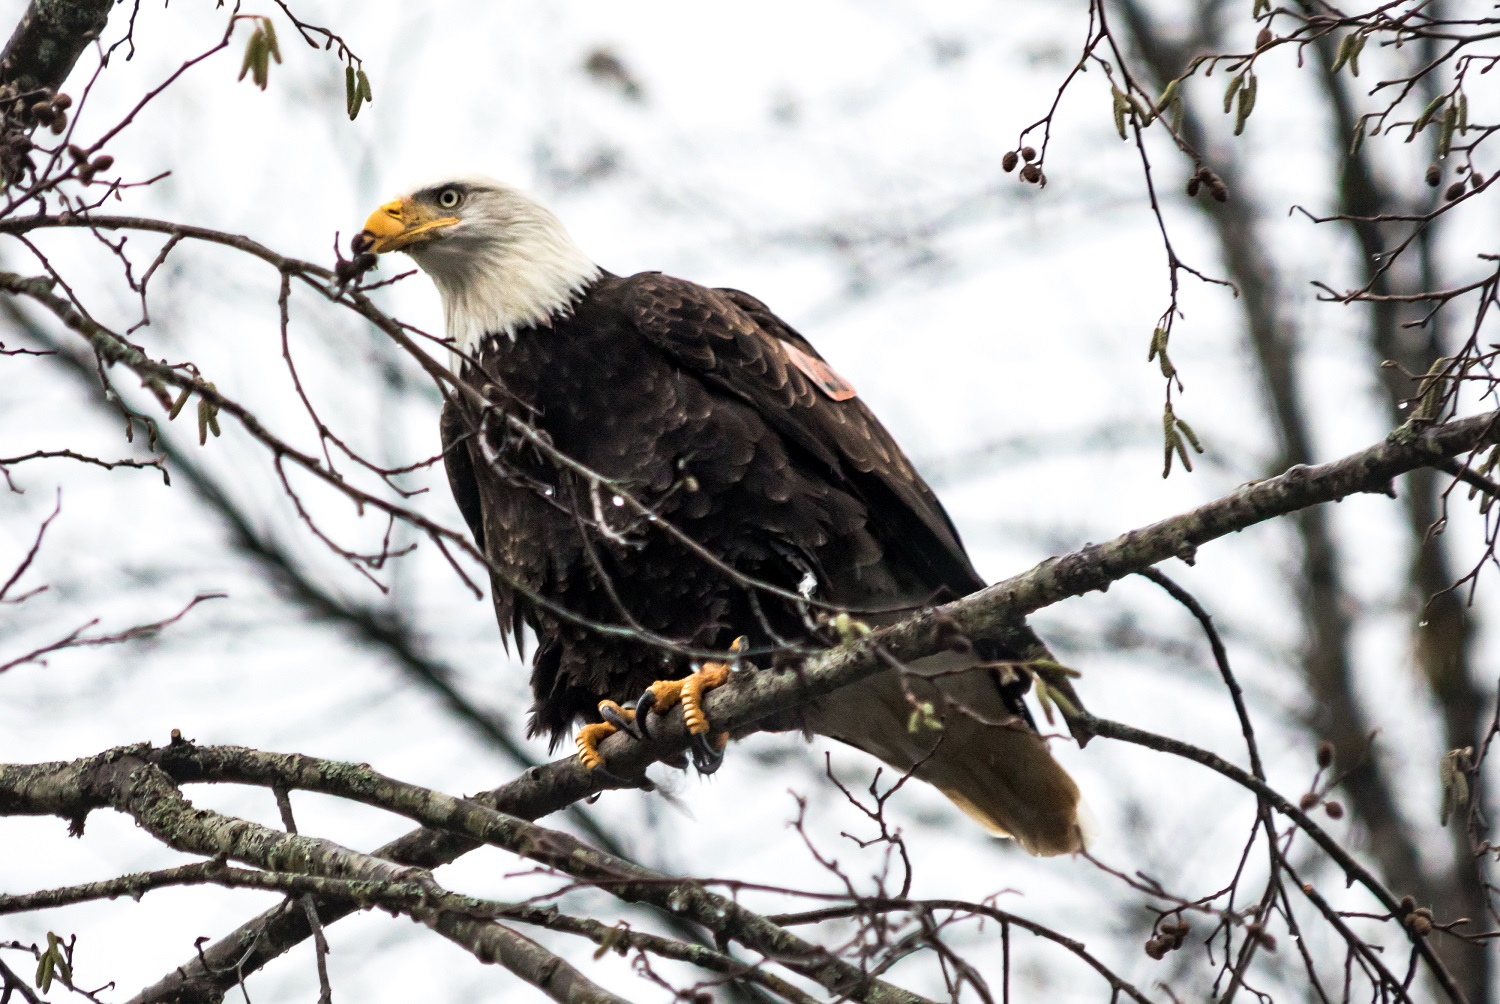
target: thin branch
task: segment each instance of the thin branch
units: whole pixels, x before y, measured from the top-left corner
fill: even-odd
[[[1434,461],[1432,466],[1444,472],[1492,498],[1500,498],[1500,485],[1474,471],[1466,465],[1452,458],[1443,458]]]
[[[0,959],[0,987],[4,992],[4,996],[8,997],[12,989],[20,993],[21,997],[29,1004],[46,1004],[30,988],[27,981],[13,970]]]
[[[1073,595],[1080,595],[1214,539],[1303,507],[1361,492],[1387,492],[1391,478],[1441,457],[1462,453],[1500,438],[1500,413],[1489,413],[1423,430],[1403,429],[1386,441],[1341,460],[1313,468],[1296,468],[1278,477],[1247,485],[1231,495],[1179,516],[1052,560],[978,593],[814,657],[797,673],[760,672],[743,675],[709,694],[705,707],[710,721],[735,730],[886,668],[888,658],[910,661],[945,647],[955,624],[970,638],[1000,637],[1020,616]],[[534,770],[475,799],[519,818],[538,818],[615,784],[588,771],[573,757]],[[304,923],[275,909],[251,921],[204,951],[209,963],[222,969],[244,954],[243,944],[256,946],[246,964],[252,971],[309,936]],[[652,761],[687,749],[689,739],[678,715],[670,716],[654,732],[654,742],[637,743],[622,733],[600,745],[612,771],[628,776],[637,775]],[[418,830],[374,852],[389,859],[433,868],[470,851],[475,843]],[[167,999],[187,983],[215,985],[222,977],[191,960],[136,1000]],[[352,905],[320,912],[326,925],[353,910]],[[1095,720],[1074,714],[1085,736]]]
[[[169,846],[187,853],[220,855],[265,869],[303,872],[336,879],[413,884],[428,891],[436,904],[449,894],[432,879],[431,871],[360,853],[327,840],[291,834],[193,807],[178,790],[175,774],[191,780],[227,780],[323,792],[383,808],[480,842],[493,844],[586,881],[626,901],[647,903],[671,915],[683,916],[768,957],[831,990],[871,1004],[926,1004],[925,999],[872,977],[728,899],[712,893],[691,880],[672,879],[597,850],[560,831],[547,830],[471,800],[459,799],[382,776],[367,768],[301,756],[270,755],[235,747],[196,748],[178,737],[166,748],[128,747],[75,763],[0,766],[0,813],[53,814],[76,820],[93,807],[107,805],[132,815],[144,829]],[[178,999],[184,990],[180,983],[168,998],[152,988],[136,1000]],[[483,943],[500,951],[503,936],[485,933]],[[234,969],[237,979],[244,973],[243,963]]]
[[[1187,759],[1209,768],[1249,790],[1281,814],[1289,818],[1338,864],[1350,882],[1357,882],[1373,895],[1395,917],[1403,913],[1399,899],[1376,877],[1303,811],[1258,778],[1212,753],[1174,739],[1112,721],[1086,715],[1088,728],[1097,736],[1119,740]],[[1466,1004],[1467,999],[1425,937],[1407,932],[1409,938],[1449,1000],[1457,1004]],[[1404,1001],[1409,999],[1397,981],[1393,987]],[[1282,868],[1288,866],[1283,857]]]
[[[51,451],[39,450],[23,455],[0,458],[0,473],[4,473],[7,481],[11,480],[5,468],[18,464],[39,459],[70,459],[78,462],[111,470],[118,468],[155,469],[161,473],[165,484],[170,484],[170,477],[161,457],[145,460],[139,460],[127,458],[111,461],[105,461],[99,458],[65,449]]]
[[[1084,944],[1029,919],[987,904],[944,899],[930,900],[910,900],[903,898],[870,898],[848,904],[799,913],[776,915],[767,919],[783,925],[792,926],[860,916],[878,912],[952,910],[991,918],[1001,922],[1003,931],[1013,925],[1064,948],[1086,963],[1104,978],[1115,995],[1123,994],[1139,1004],[1150,1004],[1149,999],[1135,986],[1115,973],[1089,952]]]
[[[86,631],[97,624],[98,620],[94,619],[75,629],[62,638],[42,646],[26,654],[0,663],[0,674],[27,664],[47,665],[42,657],[56,652],[75,648],[108,646],[151,637],[161,630],[178,622],[199,604],[209,600],[225,598],[227,594],[219,593],[197,595],[177,613],[159,621],[134,626],[120,631],[97,635],[87,635]]]
[[[339,596],[307,574],[300,561],[280,541],[257,527],[257,522],[213,477],[190,449],[183,449],[171,435],[163,433],[156,442],[165,463],[227,530],[232,546],[250,558],[281,587],[281,593],[318,622],[335,624],[390,657],[419,687],[433,693],[446,711],[471,728],[486,743],[523,770],[535,767],[540,763],[516,737],[512,724],[496,713],[475,704],[455,686],[456,671],[446,663],[426,653],[402,610],[374,607]],[[0,302],[0,308],[30,339],[55,351],[67,372],[87,383],[95,380],[93,369],[86,360],[63,346],[9,300]],[[571,820],[597,847],[623,858],[631,857],[616,833],[601,824],[589,807],[575,802],[564,809]],[[680,940],[700,945],[707,944],[700,929],[673,916],[663,921]],[[108,410],[108,401],[95,395],[91,399]]]

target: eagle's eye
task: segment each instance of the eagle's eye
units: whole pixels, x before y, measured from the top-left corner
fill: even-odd
[[[450,187],[440,191],[437,198],[438,204],[445,209],[453,209],[458,207],[463,200],[463,194],[458,188]]]

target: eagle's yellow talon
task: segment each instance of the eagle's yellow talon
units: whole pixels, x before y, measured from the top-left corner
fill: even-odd
[[[586,768],[592,770],[602,765],[604,761],[597,749],[598,744],[617,731],[616,727],[606,722],[583,725],[579,730],[575,738],[579,758]]]
[[[681,680],[660,680],[653,683],[647,688],[652,710],[660,714],[680,703],[683,708],[684,720],[690,734],[699,735],[709,732],[709,725],[701,705],[702,697],[705,692],[728,681],[731,666],[726,663],[706,663],[696,672]]]
[[[708,690],[721,685],[728,680],[730,669],[727,663],[706,663],[699,670],[682,681],[680,700],[683,706],[684,720],[689,732],[695,735],[709,732],[709,725],[701,706],[702,695]]]

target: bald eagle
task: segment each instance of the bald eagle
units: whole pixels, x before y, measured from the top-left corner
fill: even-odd
[[[623,277],[605,272],[582,253],[555,215],[516,189],[488,179],[466,178],[424,187],[377,208],[355,243],[361,253],[405,251],[439,290],[457,373],[486,403],[451,398],[441,414],[444,459],[453,494],[479,548],[493,564],[493,601],[503,637],[533,631],[531,734],[548,733],[554,745],[580,722],[579,751],[586,765],[603,770],[596,743],[615,728],[642,729],[650,716],[681,701],[690,731],[712,737],[697,698],[726,677],[726,664],[692,657],[744,645],[748,657],[827,644],[827,614],[842,609],[870,624],[983,588],[946,511],[883,426],[805,338],[751,295],[649,272]],[[1002,665],[1024,655],[982,642],[842,689],[769,726],[805,730],[843,741],[933,785],[992,832],[1013,837],[1034,854],[1061,854],[1081,848],[1077,786],[1051,756],[1021,699],[1029,680]],[[713,769],[722,735],[700,743],[699,769]]]

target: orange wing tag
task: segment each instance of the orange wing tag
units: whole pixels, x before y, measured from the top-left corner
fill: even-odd
[[[856,390],[824,361],[808,354],[792,343],[778,339],[779,344],[789,359],[817,388],[834,401],[845,401],[856,397]]]

